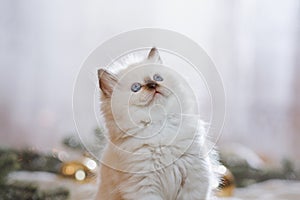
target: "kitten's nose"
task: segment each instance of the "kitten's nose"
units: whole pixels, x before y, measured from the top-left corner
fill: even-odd
[[[145,85],[150,89],[154,89],[159,85],[155,82],[151,81],[152,82],[149,82]]]

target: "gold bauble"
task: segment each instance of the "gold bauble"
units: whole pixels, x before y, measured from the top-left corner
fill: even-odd
[[[91,181],[95,176],[95,170],[91,169],[91,165],[93,168],[95,164],[92,161],[86,162],[86,160],[82,162],[78,161],[76,161],[64,162],[61,167],[61,174],[65,177],[71,178],[81,182],[84,181]],[[96,166],[95,167],[96,169]]]
[[[228,197],[233,196],[234,190],[236,188],[235,186],[234,177],[232,173],[224,166],[223,167],[224,169],[222,170],[221,181],[218,187],[217,194],[217,196],[222,197]]]

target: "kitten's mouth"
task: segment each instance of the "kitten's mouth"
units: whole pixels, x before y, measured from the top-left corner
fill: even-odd
[[[157,93],[158,94],[164,95],[162,93],[156,90],[154,93],[154,97]]]
[[[157,90],[156,89],[153,93],[152,97],[148,104],[150,104],[155,100],[156,96],[161,95],[161,96],[165,96],[163,93]]]
[[[162,102],[161,100],[164,98],[167,98],[170,94],[169,90],[168,90],[165,88],[156,88],[151,91],[151,94],[149,94],[147,99],[145,103],[146,106],[147,104],[147,106],[157,101]]]
[[[165,96],[165,94],[164,94],[160,91],[159,90],[155,90],[153,94],[152,99],[156,98],[154,97],[158,95]]]

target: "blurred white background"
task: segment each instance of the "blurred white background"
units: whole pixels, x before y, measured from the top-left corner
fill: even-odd
[[[279,160],[285,157],[300,158],[300,66],[300,1],[296,0],[275,1],[271,0],[233,0],[161,1],[157,0],[149,1],[134,0],[130,1],[91,1],[53,0],[49,1],[27,0],[1,0],[0,9],[0,145],[8,147],[32,147],[40,149],[50,149],[58,147],[63,137],[75,131],[72,113],[72,95],[73,85],[81,64],[91,51],[103,41],[121,32],[144,27],[152,27],[170,29],[184,34],[199,43],[207,52],[214,61],[223,78],[227,96],[227,117],[223,133],[218,145],[222,146],[231,143],[241,143],[270,158]]]

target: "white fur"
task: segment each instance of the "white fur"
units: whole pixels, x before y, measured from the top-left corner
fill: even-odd
[[[168,68],[155,63],[148,58],[141,62],[128,65],[127,67],[115,74],[119,82],[115,83],[112,96],[101,95],[101,109],[105,120],[108,136],[110,140],[103,153],[100,176],[100,185],[96,200],[136,200],[140,199],[151,200],[206,200],[211,198],[212,182],[216,177],[212,170],[214,161],[211,156],[207,156],[208,150],[204,125],[199,119],[197,102],[187,82],[180,75]],[[142,88],[139,92],[133,93],[130,89],[132,83],[137,82],[144,84],[145,80],[152,79],[154,73],[158,73],[165,79],[161,82],[156,82],[160,85],[157,89],[161,94],[156,94],[152,91]]]

